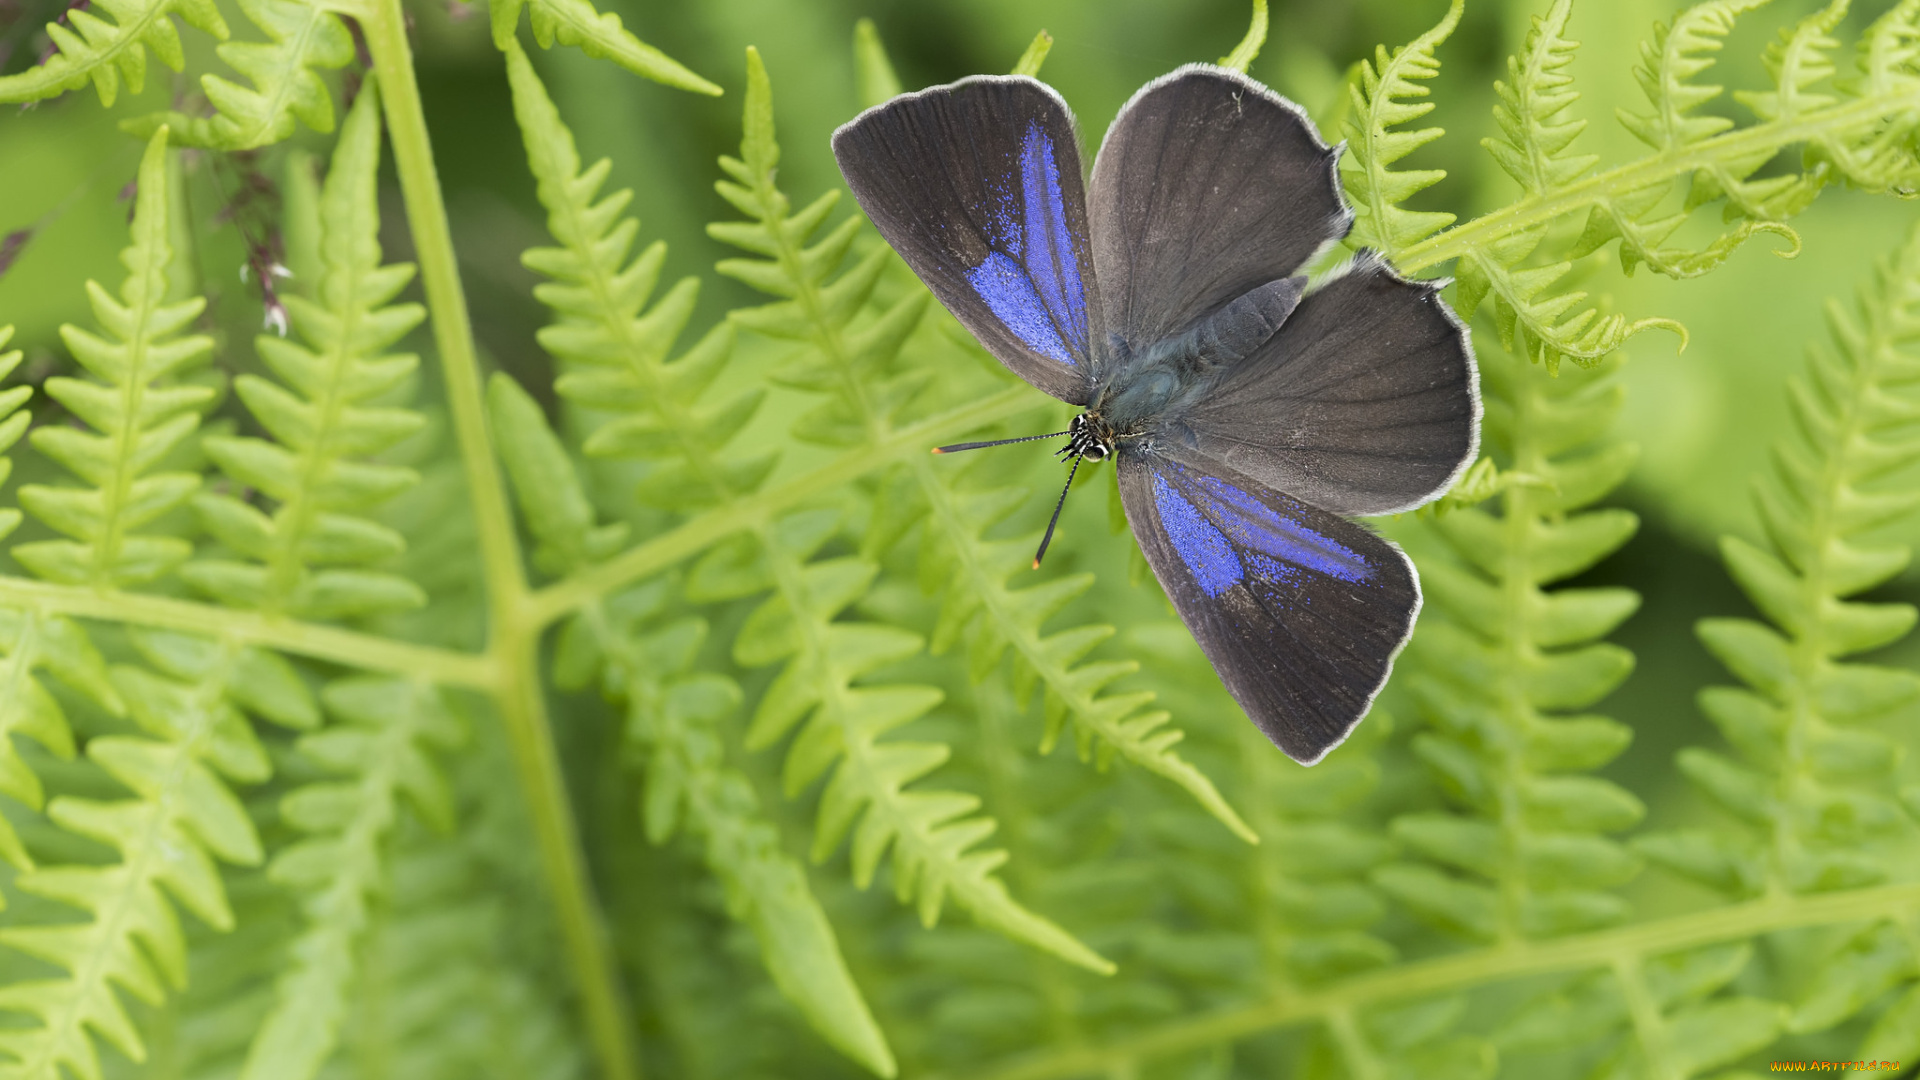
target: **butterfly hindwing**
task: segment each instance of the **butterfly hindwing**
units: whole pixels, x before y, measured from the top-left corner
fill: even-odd
[[[1097,306],[1078,143],[1072,116],[1058,94],[1032,78],[983,76],[895,98],[860,115],[835,133],[831,145],[843,175],[875,227],[958,320],[1016,374],[1043,391],[1072,404],[1086,403],[1091,383],[1091,339]]]
[[[1095,162],[1089,197],[1093,255],[1109,330],[1137,350],[1186,330],[1197,320],[1266,283],[1295,274],[1325,245],[1346,235],[1353,218],[1342,197],[1335,165],[1339,151],[1324,145],[1301,109],[1246,76],[1212,65],[1189,65],[1147,85],[1127,103],[1108,131]]]
[[[1177,420],[1191,436],[1199,452],[1261,482],[1338,514],[1373,515],[1405,511],[1440,494],[1476,453],[1479,410],[1476,370],[1467,331],[1438,296],[1440,282],[1402,280],[1374,255],[1363,253],[1341,274],[1306,295],[1269,340],[1225,374]]]
[[[1118,461],[1118,480],[1128,520],[1164,590],[1236,701],[1277,746],[1297,760],[1312,764],[1344,738],[1367,711],[1413,625],[1421,599],[1412,565],[1399,549],[1362,526],[1301,502],[1203,458],[1123,450]]]

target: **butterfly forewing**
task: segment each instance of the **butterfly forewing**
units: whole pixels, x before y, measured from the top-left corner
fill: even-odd
[[[1238,72],[1208,65],[1190,65],[1147,85],[1125,106],[1109,130],[1095,162],[1089,200],[1094,265],[1100,281],[1107,326],[1136,350],[1185,330],[1191,323],[1267,282],[1291,276],[1328,243],[1346,235],[1353,216],[1341,197],[1335,164],[1338,152],[1324,144],[1299,108]]]
[[[1201,452],[1265,484],[1342,515],[1375,515],[1408,510],[1440,494],[1476,453],[1479,406],[1476,371],[1466,331],[1438,296],[1438,283],[1401,279],[1374,256],[1362,253],[1344,273],[1307,294],[1276,333],[1177,418]]]
[[[1275,744],[1296,760],[1311,764],[1346,737],[1386,680],[1394,657],[1409,634],[1421,600],[1412,565],[1397,547],[1363,527],[1266,487],[1235,471],[1196,457],[1123,450],[1117,469],[1126,514],[1158,579],[1233,697]]]
[[[1010,369],[1036,387],[1069,403],[1084,404],[1089,397],[1097,304],[1078,143],[1071,114],[1056,93],[1030,77],[979,77],[899,97],[866,112],[836,132],[831,145],[844,177],[877,229],[960,322]]]

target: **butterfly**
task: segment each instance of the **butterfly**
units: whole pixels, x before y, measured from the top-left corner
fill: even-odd
[[[1422,600],[1416,570],[1402,551],[1350,517],[1404,512],[1440,496],[1477,453],[1480,411],[1476,369],[1467,330],[1437,295],[1444,282],[1405,279],[1364,249],[1313,287],[1299,271],[1348,234],[1354,218],[1335,171],[1340,148],[1327,146],[1301,109],[1254,80],[1222,66],[1188,65],[1143,86],[1114,119],[1084,182],[1075,121],[1062,97],[1028,76],[981,76],[893,98],[836,130],[831,146],[846,181],[871,222],[940,301],[1003,364],[1035,388],[1083,409],[1065,432],[939,448],[946,452],[1062,436],[1072,465],[1112,458],[1127,519],[1161,585],[1236,702],[1284,753],[1311,765],[1342,741],[1366,713],[1410,634]],[[1043,555],[1059,516],[1058,505],[1039,550]]]

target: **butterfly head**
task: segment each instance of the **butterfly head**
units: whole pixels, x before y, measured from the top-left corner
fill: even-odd
[[[1060,451],[1061,455],[1096,461],[1102,460],[1111,455],[1115,448],[1115,436],[1110,426],[1097,414],[1090,412],[1074,416],[1068,431],[1069,443]]]

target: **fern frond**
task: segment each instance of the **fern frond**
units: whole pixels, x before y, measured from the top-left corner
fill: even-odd
[[[339,778],[308,784],[289,794],[282,803],[282,819],[308,836],[277,853],[268,873],[275,881],[302,895],[305,923],[291,945],[289,966],[277,981],[274,1006],[254,1034],[241,1074],[242,1080],[310,1080],[335,1049],[352,994],[355,962],[369,919],[369,910],[390,875],[387,852],[403,795],[421,818],[445,832],[453,829],[454,811],[449,790],[432,756],[459,743],[463,732],[431,686],[396,678],[352,677],[333,681],[321,696],[336,724],[298,740],[299,752]]]
[[[1353,107],[1348,122],[1348,153],[1340,160],[1342,180],[1356,215],[1350,242],[1376,249],[1390,258],[1455,221],[1453,213],[1410,211],[1399,205],[1415,194],[1445,179],[1445,170],[1392,170],[1387,167],[1445,134],[1443,129],[1391,130],[1428,114],[1434,107],[1431,102],[1405,100],[1428,97],[1430,90],[1421,83],[1438,75],[1440,64],[1434,53],[1456,28],[1464,9],[1464,0],[1453,0],[1441,21],[1414,41],[1390,53],[1381,45],[1372,60],[1359,63],[1359,80],[1348,87]]]
[[[1010,73],[1016,75],[1024,75],[1037,78],[1053,43],[1052,37],[1045,29],[1038,31],[1016,62]]]
[[[855,23],[854,52],[859,96],[863,107],[871,107],[882,103],[901,93],[902,87],[880,40],[876,26],[870,18],[863,17]]]
[[[1717,115],[1697,115],[1694,110],[1720,96],[1724,87],[1690,81],[1708,70],[1739,15],[1762,5],[1767,0],[1710,0],[1677,15],[1671,27],[1657,24],[1654,39],[1642,46],[1643,65],[1634,72],[1653,110],[1643,115],[1619,109],[1621,124],[1658,152],[1675,153],[1733,128],[1734,121]],[[1748,182],[1747,177],[1774,155],[1771,148],[1711,162],[1695,174],[1686,207],[1666,218],[1646,222],[1640,227],[1662,238],[1679,226],[1693,207],[1724,196],[1730,212],[1748,219],[1693,258],[1669,267],[1656,257],[1646,259],[1657,271],[1678,277],[1691,276],[1718,265],[1737,244],[1756,231],[1772,231],[1788,237],[1797,253],[1798,238],[1778,222],[1806,207],[1825,180],[1816,172]],[[1758,109],[1775,119],[1799,115],[1812,103],[1803,97],[1811,84],[1819,79],[1821,38],[1844,13],[1844,5],[1812,15],[1767,53],[1767,65],[1778,86],[1778,95],[1738,95],[1744,102],[1769,102]],[[1671,184],[1665,179],[1626,194],[1627,203],[1644,203],[1638,213],[1613,213],[1613,231],[1633,239],[1633,221],[1661,203]],[[1623,245],[1623,266],[1631,272],[1634,262]],[[1595,248],[1609,237],[1595,234],[1587,242]]]
[[[1174,749],[1185,733],[1169,726],[1170,712],[1150,709],[1153,692],[1108,693],[1107,686],[1139,669],[1137,661],[1085,661],[1088,654],[1114,632],[1111,626],[1080,626],[1043,635],[1041,626],[1094,584],[1093,574],[1076,574],[1024,589],[1012,588],[1009,578],[1028,567],[1038,531],[1006,539],[988,539],[984,534],[1018,508],[1029,493],[1025,486],[966,491],[929,461],[916,460],[912,466],[929,510],[918,561],[922,588],[941,597],[941,614],[930,647],[939,654],[964,637],[976,680],[994,669],[1011,652],[1016,697],[1025,701],[1040,686],[1048,722],[1041,753],[1048,753],[1070,716],[1082,757],[1095,757],[1103,768],[1117,756],[1176,783],[1224,825],[1252,844],[1259,840],[1207,776]]]
[[[32,395],[31,386],[12,386],[0,392],[0,485],[11,476],[12,460],[4,455],[20,440],[31,420],[31,414],[19,411]],[[0,540],[14,531],[22,520],[21,511],[12,507],[0,508]],[[0,351],[0,380],[6,379],[17,367],[24,353],[16,349],[11,351]],[[4,350],[14,333],[13,326],[0,326],[0,350]]]
[[[684,827],[704,842],[707,865],[726,889],[729,915],[751,927],[775,984],[829,1042],[882,1077],[895,1075],[896,1063],[841,954],[832,926],[811,891],[802,866],[782,852],[777,831],[765,818],[749,779],[728,764],[719,726],[738,706],[743,694],[733,679],[691,669],[707,625],[697,617],[659,624],[665,585],[656,583],[591,606],[564,626],[555,669],[570,689],[597,681],[608,698],[627,706],[628,731],[645,766],[644,820],[649,839],[658,845]],[[494,423],[508,446],[507,467],[526,520],[555,573],[574,571],[602,557],[625,532],[624,526],[595,527],[591,505],[559,439],[547,427],[538,406],[512,380],[496,375],[489,394]]]
[[[231,34],[213,0],[99,0],[97,7],[74,7],[65,12],[69,27],[50,22],[44,29],[58,51],[39,66],[13,75],[0,76],[0,103],[22,103],[44,100],[93,82],[103,106],[112,107],[123,79],[136,94],[143,88],[148,48],[174,72],[184,69],[184,51],[171,16],[178,15],[191,25],[223,41]],[[94,9],[112,16],[112,22],[98,16]]]
[[[513,948],[544,930],[505,898],[501,875],[475,851],[484,823],[451,837],[424,827],[408,812],[394,828],[391,880],[381,903],[372,908],[347,1017],[341,1028],[341,1050],[320,1074],[321,1080],[579,1080],[587,1074],[580,1044],[562,1016],[557,994]],[[485,778],[496,790],[505,778],[492,769]]]
[[[84,1080],[101,1080],[95,1034],[136,1062],[144,1058],[144,1045],[117,994],[123,991],[154,1005],[185,984],[186,957],[175,905],[184,906],[209,927],[228,930],[234,923],[214,860],[249,866],[262,859],[261,841],[229,783],[258,783],[270,774],[268,759],[236,701],[266,719],[290,726],[312,726],[315,712],[299,678],[273,654],[171,634],[134,634],[134,642],[152,668],[126,666],[113,669],[113,680],[145,736],[102,735],[89,741],[86,755],[134,795],[112,802],[69,796],[56,797],[47,809],[51,821],[70,832],[100,842],[117,853],[119,860],[107,865],[70,864],[37,868],[17,877],[16,888],[79,908],[89,916],[84,922],[10,926],[0,931],[0,944],[51,963],[64,975],[0,986],[0,1010],[24,1014],[36,1023],[0,1032],[2,1077],[56,1080],[62,1067]]]
[[[420,305],[391,303],[414,276],[410,264],[382,266],[378,234],[379,94],[370,79],[345,126],[321,196],[320,276],[310,296],[290,295],[285,300],[293,327],[306,344],[267,334],[255,339],[259,353],[282,382],[244,374],[234,380],[237,394],[272,439],[211,435],[202,440],[205,451],[238,488],[260,492],[277,502],[270,514],[233,494],[203,494],[193,502],[202,523],[237,558],[199,559],[181,573],[192,586],[227,605],[308,618],[353,617],[420,606],[426,599],[416,583],[366,565],[394,557],[406,547],[402,535],[368,518],[367,511],[418,481],[413,470],[366,460],[421,428],[423,417],[399,404],[419,361],[413,355],[385,353],[425,318]]]
[[[1376,968],[1397,958],[1398,950],[1375,931],[1387,914],[1387,904],[1365,876],[1390,857],[1391,847],[1383,837],[1351,820],[1352,814],[1379,786],[1380,768],[1374,756],[1342,755],[1308,770],[1267,750],[1261,733],[1249,725],[1240,732],[1239,750],[1245,805],[1264,842],[1251,858],[1235,853],[1244,864],[1244,896],[1266,976],[1289,985],[1311,986]],[[1392,717],[1377,706],[1357,736],[1362,747],[1383,742],[1392,729]]]
[[[1218,60],[1220,65],[1245,73],[1264,45],[1267,36],[1269,19],[1266,0],[1253,0],[1252,13],[1248,32],[1229,55]]]
[[[74,736],[66,715],[57,699],[37,677],[36,670],[50,672],[66,685],[80,691],[116,715],[124,714],[125,705],[112,683],[107,666],[82,627],[69,619],[30,610],[0,609],[0,791],[36,811],[44,804],[44,789],[40,779],[20,753],[11,735],[25,735],[62,760],[75,756]],[[23,871],[34,865],[11,822],[0,816],[0,857]]]
[[[1773,93],[1739,91],[1733,96],[1765,121],[1793,118],[1828,107],[1837,100],[1833,95],[1815,92],[1815,87],[1834,76],[1837,69],[1831,54],[1840,44],[1831,34],[1850,9],[1850,0],[1832,0],[1827,7],[1804,18],[1791,29],[1783,29],[1764,54],[1763,61],[1777,88]]]
[[[716,183],[716,190],[749,221],[710,224],[708,234],[756,257],[721,260],[715,269],[781,301],[735,312],[729,317],[743,328],[807,345],[773,375],[778,382],[798,389],[828,394],[825,402],[800,417],[791,429],[796,439],[844,446],[869,441],[902,420],[930,383],[930,372],[894,370],[906,340],[920,322],[931,296],[923,290],[912,290],[857,330],[854,326],[893,256],[886,246],[874,246],[844,272],[839,272],[851,251],[862,220],[856,215],[822,232],[841,192],[829,191],[798,211],[773,181],[780,151],[774,132],[770,85],[757,51],[749,50],[747,98],[740,158],[722,157],[720,165],[729,178]]]
[[[1488,143],[1498,159],[1528,190],[1520,201],[1410,245],[1399,252],[1402,268],[1414,271],[1457,257],[1456,309],[1466,316],[1490,298],[1503,343],[1554,368],[1564,358],[1591,365],[1644,329],[1662,328],[1686,336],[1672,320],[1600,313],[1559,284],[1577,260],[1619,239],[1622,268],[1630,273],[1642,264],[1676,279],[1697,276],[1715,268],[1750,238],[1767,232],[1785,239],[1784,258],[1798,253],[1799,237],[1783,223],[1837,179],[1874,191],[1905,191],[1920,184],[1920,162],[1911,137],[1920,121],[1911,104],[1920,87],[1920,56],[1907,42],[1920,33],[1920,6],[1902,0],[1861,37],[1858,76],[1834,79],[1832,32],[1847,5],[1835,2],[1783,34],[1766,54],[1774,90],[1736,94],[1762,121],[1740,129],[1724,116],[1699,113],[1723,88],[1698,82],[1738,16],[1760,0],[1707,0],[1656,30],[1636,74],[1649,101],[1648,112],[1620,111],[1621,122],[1652,149],[1651,155],[1602,172],[1574,168],[1580,157],[1566,157],[1567,174],[1553,177],[1543,166],[1579,132],[1573,122],[1558,119],[1572,99],[1562,68],[1573,44],[1561,40],[1567,5],[1557,4],[1529,38],[1526,61],[1514,61],[1499,110],[1504,138]],[[1672,246],[1667,241],[1697,208],[1720,201],[1730,226],[1698,248]],[[1801,171],[1753,179],[1756,171],[1794,144],[1805,144]],[[1585,228],[1571,244],[1547,238],[1550,228],[1585,211]],[[1528,131],[1527,108],[1544,121]],[[1689,181],[1681,199],[1673,195],[1682,179]],[[1528,103],[1529,82],[1539,93]]]
[[[599,682],[608,696],[627,705],[630,731],[646,767],[645,822],[650,839],[662,843],[684,825],[705,844],[706,863],[727,891],[729,915],[751,927],[774,982],[829,1042],[882,1077],[895,1074],[895,1061],[842,957],[835,935],[799,864],[785,854],[746,777],[727,764],[718,725],[736,709],[742,693],[732,679],[689,669],[706,626],[697,618],[654,627],[659,588],[594,604],[565,626],[557,666],[567,683]],[[641,313],[665,253],[657,243],[630,266],[621,267],[639,226],[619,217],[628,193],[594,201],[609,164],[603,161],[582,175],[572,137],[516,43],[508,43],[509,74],[539,192],[560,248],[530,251],[526,262],[559,279],[536,290],[561,318],[541,334],[542,343],[575,368],[558,382],[562,394],[617,414],[588,441],[589,452],[645,457],[661,463],[646,481],[657,497],[697,486],[705,489],[695,502],[724,502],[758,484],[772,461],[729,464],[718,453],[757,404],[758,396],[729,403],[719,414],[696,403],[729,355],[732,334],[718,331],[692,355],[668,366],[663,356],[687,320],[693,289],[686,282],[644,318]],[[557,575],[577,571],[617,551],[627,532],[622,524],[600,526],[571,462],[535,403],[511,380],[496,376],[489,393],[494,422],[504,441],[506,466],[544,568]]]
[[[491,0],[490,9],[492,31],[496,47],[507,53],[517,31],[521,10],[529,10],[534,35],[541,48],[549,49],[556,43],[579,48],[589,57],[608,59],[636,75],[682,90],[717,96],[722,89],[626,31],[618,14],[598,12],[588,0]]]
[[[64,377],[48,378],[44,390],[94,430],[47,426],[31,432],[33,447],[63,464],[89,487],[23,486],[19,499],[28,512],[73,540],[35,542],[14,547],[14,557],[41,578],[63,583],[113,587],[150,581],[168,574],[191,554],[191,544],[180,538],[139,534],[138,530],[191,498],[201,478],[185,472],[146,473],[199,425],[199,412],[216,396],[212,387],[183,382],[180,377],[207,357],[214,342],[204,335],[178,336],[206,307],[203,297],[166,304],[171,247],[165,128],[150,141],[140,167],[131,245],[121,255],[129,275],[118,299],[90,280],[88,289],[95,315],[111,340],[70,325],[60,327],[63,340],[95,381]]]
[[[1542,589],[1578,573],[1626,543],[1638,523],[1626,510],[1581,510],[1623,482],[1635,456],[1630,446],[1592,444],[1610,428],[1623,396],[1613,381],[1555,379],[1527,362],[1482,352],[1487,441],[1512,469],[1540,480],[1502,493],[1499,516],[1475,506],[1432,518],[1432,528],[1452,550],[1420,561],[1428,606],[1410,651],[1410,688],[1432,728],[1411,743],[1457,810],[1406,814],[1393,821],[1393,833],[1406,851],[1422,859],[1377,870],[1374,881],[1423,919],[1470,938],[1497,940],[1556,935],[1615,922],[1626,915],[1626,904],[1613,890],[1637,872],[1638,859],[1606,835],[1636,824],[1644,808],[1625,788],[1584,773],[1607,763],[1627,746],[1631,730],[1608,717],[1565,714],[1600,701],[1630,673],[1634,659],[1624,648],[1598,640],[1635,611],[1639,597],[1623,588]]]
[[[145,138],[162,123],[170,126],[176,144],[232,151],[257,148],[282,141],[294,132],[296,119],[317,132],[330,133],[334,127],[334,113],[329,90],[315,69],[338,69],[353,61],[355,54],[352,38],[339,17],[313,0],[238,0],[242,12],[270,39],[265,42],[225,42],[216,49],[218,56],[253,85],[247,87],[211,72],[202,76],[199,84],[216,111],[212,117],[194,117],[171,111],[123,121],[122,129]]]
[[[1698,115],[1693,111],[1722,94],[1724,87],[1691,82],[1715,63],[1711,54],[1720,51],[1738,16],[1761,6],[1768,0],[1708,0],[1685,10],[1669,24],[1656,24],[1653,39],[1641,46],[1642,65],[1633,72],[1653,111],[1641,115],[1621,109],[1618,117],[1627,129],[1656,150],[1667,150],[1704,140],[1733,126],[1733,120],[1713,115]]]
[[[771,455],[728,456],[723,447],[756,410],[762,391],[746,391],[714,406],[701,399],[731,359],[733,333],[730,324],[718,326],[686,354],[668,363],[668,354],[691,317],[699,281],[685,278],[648,308],[667,251],[658,241],[629,261],[639,222],[620,216],[631,198],[629,190],[597,197],[612,166],[606,159],[583,171],[571,136],[517,44],[508,42],[507,57],[516,110],[550,231],[562,247],[529,249],[522,262],[550,280],[535,287],[535,296],[555,312],[557,321],[539,332],[539,342],[565,365],[555,387],[561,395],[584,406],[612,411],[617,417],[589,437],[585,450],[592,456],[639,456],[659,463],[642,481],[638,494],[645,503],[680,510],[708,505],[757,488],[777,462]]]
[[[1776,468],[1754,487],[1766,545],[1726,536],[1721,544],[1728,571],[1773,626],[1747,619],[1709,618],[1697,627],[1703,643],[1747,686],[1710,688],[1699,700],[1739,758],[1695,747],[1682,752],[1680,767],[1691,781],[1747,825],[1745,829],[1661,833],[1641,840],[1643,851],[1675,871],[1735,895],[1835,889],[1884,881],[1902,857],[1892,853],[1912,829],[1890,786],[1899,746],[1874,724],[1920,698],[1920,679],[1903,669],[1839,662],[1846,655],[1883,646],[1909,633],[1917,616],[1912,605],[1847,600],[1893,576],[1910,561],[1910,548],[1874,538],[1873,532],[1910,515],[1918,504],[1912,494],[1886,488],[1876,480],[1920,458],[1920,442],[1906,429],[1920,405],[1920,234],[1914,235],[1863,294],[1857,319],[1831,303],[1832,348],[1815,350],[1803,380],[1791,386],[1795,433],[1776,448]]]
[[[1571,0],[1558,0],[1544,16],[1534,15],[1521,55],[1507,58],[1508,80],[1494,82],[1499,102],[1493,111],[1503,137],[1482,139],[1483,146],[1528,195],[1540,195],[1581,178],[1599,161],[1597,155],[1571,154],[1570,147],[1586,126],[1586,121],[1565,115],[1580,95],[1572,87],[1571,67],[1578,44],[1563,37],[1572,7]]]

